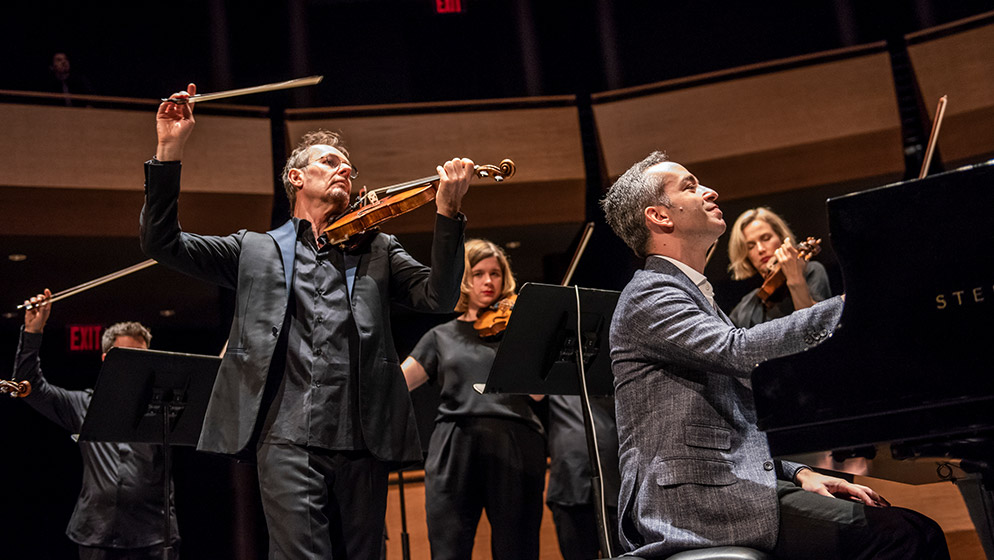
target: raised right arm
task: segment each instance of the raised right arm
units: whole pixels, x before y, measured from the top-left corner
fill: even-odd
[[[240,235],[221,237],[190,234],[182,231],[178,219],[178,202],[180,191],[181,160],[186,142],[194,128],[193,105],[189,103],[162,102],[156,116],[157,143],[156,157],[145,164],[145,202],[140,219],[140,240],[143,251],[160,263],[206,281],[234,289],[237,282],[237,270],[240,247]],[[194,95],[197,87],[191,83],[186,91],[173,94],[172,98],[185,98]]]
[[[42,373],[39,354],[42,341],[42,332],[51,311],[51,305],[44,301],[51,297],[51,292],[47,290],[43,293],[24,302],[32,304],[32,308],[25,311],[25,324],[21,331],[14,367],[14,379],[31,382],[32,392],[23,399],[27,404],[58,425],[74,434],[80,431],[90,399],[90,393],[83,391],[71,391],[49,384]]]

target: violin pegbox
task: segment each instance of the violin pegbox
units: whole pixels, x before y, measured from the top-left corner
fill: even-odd
[[[808,237],[805,241],[799,243],[797,247],[799,252],[799,257],[809,260],[820,253],[821,249],[820,242],[821,244],[821,239],[816,239],[812,237]]]
[[[475,174],[480,178],[492,177],[495,182],[501,182],[506,178],[513,176],[516,170],[516,165],[511,159],[503,159],[498,165],[488,164],[475,166]]]

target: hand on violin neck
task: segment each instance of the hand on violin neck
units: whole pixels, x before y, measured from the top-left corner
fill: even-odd
[[[437,167],[437,172],[440,179],[435,199],[438,213],[451,218],[455,218],[461,210],[461,202],[469,187],[469,183],[474,175],[475,165],[472,160],[465,158],[455,158]]]
[[[194,127],[195,121],[193,114],[193,103],[175,103],[166,101],[161,103],[158,109],[156,117],[156,126],[158,141],[156,153],[156,159],[163,161],[178,161],[182,159],[184,146]],[[190,83],[185,91],[175,93],[169,98],[187,98],[196,94],[196,84]]]
[[[801,258],[798,251],[789,238],[787,238],[780,247],[775,250],[775,258],[784,274],[787,282],[788,286],[795,286],[806,285],[806,281],[804,275],[806,269],[807,261]]]

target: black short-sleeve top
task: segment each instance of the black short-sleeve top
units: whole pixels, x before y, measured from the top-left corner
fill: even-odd
[[[528,395],[480,394],[472,386],[486,382],[500,342],[483,341],[473,327],[473,322],[455,319],[432,329],[424,335],[410,354],[425,370],[431,381],[441,386],[441,399],[436,422],[456,420],[461,417],[495,417],[524,422],[538,431],[543,432],[542,426],[531,405],[532,400]]]

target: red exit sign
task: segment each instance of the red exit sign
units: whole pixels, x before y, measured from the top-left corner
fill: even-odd
[[[458,13],[462,12],[461,0],[436,0],[436,13],[442,14],[443,13]]]
[[[69,351],[74,352],[88,352],[101,350],[101,335],[102,327],[99,325],[69,325]]]

